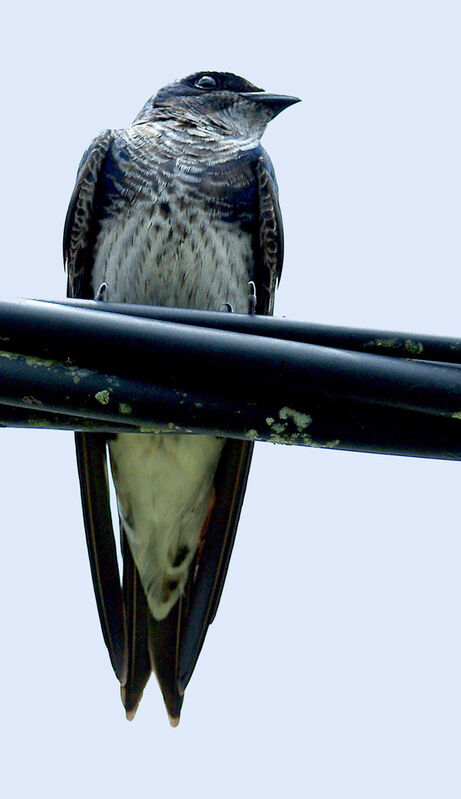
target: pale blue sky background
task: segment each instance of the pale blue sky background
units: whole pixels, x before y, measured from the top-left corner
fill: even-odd
[[[263,445],[258,446],[224,598],[187,693],[180,728],[170,729],[155,680],[150,683],[135,721],[126,723],[99,628],[87,565],[71,434],[9,430],[1,432],[2,576],[0,583],[2,709],[0,727],[0,786],[7,797],[187,796],[191,797],[308,796],[314,799],[459,797],[461,728],[461,527],[458,497],[461,468],[458,464]],[[166,82],[202,68],[231,70],[272,91],[299,95],[304,102],[286,111],[272,125],[264,140],[278,174],[286,235],[286,262],[275,313],[309,321],[460,335],[460,184],[460,10],[456,2],[365,2],[201,3],[82,2],[69,5],[26,2],[3,11],[2,174],[2,261],[0,297],[62,297],[65,290],[60,251],[62,225],[80,155],[99,129],[127,125],[150,95]]]

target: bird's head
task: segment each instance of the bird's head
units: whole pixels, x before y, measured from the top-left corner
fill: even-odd
[[[136,124],[159,120],[176,120],[186,125],[217,128],[223,135],[241,135],[260,139],[268,123],[283,110],[294,103],[299,102],[299,98],[268,93],[242,78],[231,73],[209,71],[198,72],[164,87],[146,103],[134,122]]]

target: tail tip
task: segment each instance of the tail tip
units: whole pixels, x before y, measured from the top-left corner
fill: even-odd
[[[127,721],[131,721],[134,719],[139,706],[140,701],[142,697],[142,693],[137,697],[137,701],[133,702],[133,701],[129,699],[125,686],[121,685],[121,695],[122,703],[124,707]]]

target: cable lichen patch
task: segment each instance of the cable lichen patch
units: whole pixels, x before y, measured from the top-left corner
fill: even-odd
[[[405,341],[405,348],[410,354],[415,355],[420,355],[424,352],[424,347],[422,343],[417,341],[413,341],[409,339]]]
[[[37,356],[30,356],[28,355],[23,357],[27,365],[34,367],[38,366],[47,367],[59,365],[58,361],[50,359],[44,359]]]
[[[82,369],[77,368],[76,370],[73,369],[71,370],[73,383],[77,385],[80,381],[86,378],[90,373],[88,370]]]
[[[390,349],[395,348],[399,346],[399,339],[394,337],[395,338],[379,338],[373,339],[363,344],[363,349],[374,348],[379,348]]]
[[[43,407],[43,402],[40,400],[32,396],[25,396],[21,398],[23,399],[22,400],[25,404],[34,406],[35,407]]]
[[[280,443],[290,437],[290,428],[293,424],[296,429],[296,433],[306,431],[313,418],[309,415],[291,408],[283,406],[278,413],[280,421],[276,421],[273,417],[266,417],[265,421],[270,429],[270,440]]]
[[[313,443],[311,437],[306,431],[312,421],[311,416],[295,409],[284,406],[278,411],[279,421],[276,421],[275,418],[270,416],[265,418],[265,422],[270,429],[269,441],[276,443],[281,443],[285,444],[294,443],[299,443],[305,445],[310,445]],[[254,431],[247,431],[249,433]]]
[[[95,394],[95,398],[99,403],[103,405],[107,405],[109,403],[110,399],[110,392],[107,390],[101,390]]]
[[[340,439],[322,440],[317,440],[307,431],[313,420],[310,415],[284,405],[278,413],[280,421],[276,421],[273,417],[266,417],[265,422],[268,426],[270,430],[269,436],[258,436],[254,435],[257,431],[251,430],[246,431],[248,435],[255,439],[259,438],[277,444],[297,445],[324,448],[337,448],[340,444]]]
[[[309,415],[288,407],[284,405],[279,412],[279,416],[281,420],[286,421],[291,419],[299,430],[305,430],[310,425],[312,421],[312,417]]]

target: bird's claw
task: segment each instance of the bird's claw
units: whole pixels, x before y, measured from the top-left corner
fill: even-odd
[[[230,302],[225,302],[221,304],[220,311],[224,311],[226,312],[233,313],[233,307]]]
[[[256,312],[257,297],[256,294],[256,287],[254,281],[249,281],[248,286],[249,291],[248,298],[248,313],[253,316]]]
[[[102,282],[99,287],[96,293],[95,300],[98,301],[104,301],[106,292],[108,287],[106,283]]]

